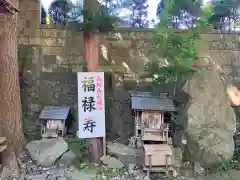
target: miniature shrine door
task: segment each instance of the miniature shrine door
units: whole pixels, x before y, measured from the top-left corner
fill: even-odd
[[[145,111],[147,112],[142,112],[141,119],[142,122],[147,128],[152,129],[160,129],[162,124],[164,123],[164,113],[159,111],[158,112],[150,111]]]

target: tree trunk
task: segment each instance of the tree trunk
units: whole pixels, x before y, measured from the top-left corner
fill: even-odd
[[[93,33],[89,33],[85,32],[84,35],[84,58],[87,63],[87,71],[90,72],[97,72],[99,68],[99,48],[98,50],[99,39],[98,35]],[[103,145],[102,138],[93,138],[89,140],[89,154],[90,160],[92,163],[96,163],[99,164],[100,162],[100,158],[103,154]]]
[[[12,158],[16,159],[16,155],[22,150],[24,143],[24,138],[22,126],[22,113],[20,95],[19,72],[17,53],[18,44],[17,41],[17,14],[4,13],[0,13],[0,75],[0,136],[3,136],[7,138],[7,143],[8,147],[3,156],[6,164],[12,163]]]

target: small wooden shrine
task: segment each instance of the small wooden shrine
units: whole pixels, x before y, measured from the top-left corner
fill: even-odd
[[[143,146],[145,155],[144,160],[144,170],[150,171],[165,172],[167,173],[172,170],[173,161],[172,154],[172,150],[171,137],[169,136],[170,126],[169,124],[170,120],[171,112],[175,112],[176,110],[173,100],[169,97],[167,93],[160,94],[159,96],[154,96],[147,92],[139,92],[135,91],[131,93],[131,106],[133,113],[135,124],[135,135],[136,139],[141,139]]]
[[[51,138],[62,137],[66,134],[67,130],[67,120],[69,120],[70,108],[66,107],[65,107],[45,106],[44,107],[39,117],[39,118],[42,122],[41,132],[42,138]]]

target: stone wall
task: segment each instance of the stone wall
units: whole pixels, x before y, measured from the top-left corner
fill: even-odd
[[[19,43],[21,47],[28,46],[33,47],[36,58],[38,58],[37,68],[41,72],[55,72],[57,71],[76,72],[80,70],[79,62],[83,59],[83,37],[81,32],[77,33],[63,27],[40,25],[40,5],[39,0],[21,0],[20,7],[20,24]],[[152,32],[148,29],[125,29],[119,29],[117,33],[100,35],[100,44],[99,49],[100,57],[101,71],[113,71],[137,74],[142,72],[145,63],[156,57],[149,51],[151,47],[149,42]],[[233,64],[238,58],[238,50],[240,34],[220,34],[217,32],[203,32],[201,35],[201,40],[199,43],[199,53],[201,57],[210,56],[222,66],[228,66]],[[183,34],[187,32],[177,32]],[[39,77],[39,72],[35,72],[38,74]]]
[[[76,33],[68,29],[63,29],[56,27],[50,27],[42,25],[33,32],[28,34],[27,30],[23,29],[24,33],[20,33],[19,44],[23,47],[33,47],[38,55],[36,56],[39,60],[37,65],[39,70],[42,72],[77,72],[82,69],[79,65],[83,58],[83,37],[81,32]],[[150,51],[151,46],[150,39],[152,32],[149,30],[119,29],[118,33],[103,35],[102,33],[100,36],[99,52],[100,56],[100,71],[103,71],[107,72],[112,71],[125,73],[129,73],[135,75],[143,72],[143,68],[146,63],[156,58]],[[201,39],[199,42],[199,48],[198,48],[200,57],[204,57],[209,56],[229,72],[229,68],[233,65],[237,67],[237,61],[239,54],[239,42],[240,34],[220,34],[216,32],[207,32],[201,34]],[[182,32],[183,35],[186,32]]]
[[[21,0],[20,9],[19,56],[20,70],[23,74],[22,91],[22,99],[26,134],[30,137],[36,138],[37,118],[41,110],[44,105],[50,105],[69,106],[76,110],[77,104],[77,97],[76,72],[81,71],[80,63],[83,59],[83,37],[81,32],[77,33],[65,28],[53,26],[40,25],[40,6],[38,0],[31,0],[31,4],[29,0]],[[143,73],[144,64],[155,58],[154,54],[150,52],[151,45],[149,41],[152,33],[150,30],[119,29],[117,33],[109,34],[101,34],[99,47],[100,61],[101,66],[100,71],[111,72],[106,74],[106,93],[107,111],[106,116],[108,135],[113,139],[120,137],[120,141],[126,141],[128,136],[132,133],[133,123],[129,107],[128,94],[127,90],[131,90],[136,88],[136,78],[140,81],[140,89],[148,90],[152,87],[148,86],[144,79],[140,79],[139,75]],[[215,62],[219,63],[227,74],[235,80],[239,81],[240,60],[239,59],[239,34],[220,34],[216,32],[203,32],[201,36],[198,49],[201,57],[210,56]]]

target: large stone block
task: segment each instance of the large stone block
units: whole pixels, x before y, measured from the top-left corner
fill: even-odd
[[[40,1],[38,0],[31,0],[30,2],[29,0],[28,10],[35,10],[40,12]]]
[[[63,38],[67,37],[67,31],[63,29],[46,28],[45,28],[41,28],[42,32],[41,36],[44,38]]]
[[[219,41],[219,37],[220,38],[218,33],[201,33],[200,36],[203,41],[211,41],[209,42],[215,41]]]
[[[31,27],[35,27],[35,28],[39,26],[40,22],[40,11],[38,10],[29,10],[27,9],[25,13],[25,18],[26,20],[30,20],[31,22]]]
[[[130,30],[130,35],[132,39],[141,39],[141,40],[145,39],[149,39],[149,35],[148,32],[144,31],[131,32]]]
[[[112,48],[130,48],[131,46],[131,40],[127,40],[123,39],[124,40],[112,40],[106,41],[111,44]]]
[[[84,59],[83,55],[70,55],[69,59],[68,59],[70,64],[80,64]]]
[[[19,26],[21,26],[25,27],[25,19],[21,18],[19,18]]]
[[[57,47],[51,46],[53,47],[49,46],[50,47],[45,46],[47,47],[43,47],[42,54],[45,55],[64,55],[68,54],[68,48],[64,47]]]
[[[73,47],[75,46],[71,46],[69,47],[70,51],[70,55],[76,56],[80,56],[84,54],[84,48],[82,44],[82,46],[80,45],[78,46]]]
[[[35,160],[38,165],[42,165],[43,166],[48,167],[52,166],[61,155],[68,150],[68,145],[63,139],[59,138],[55,138],[53,139],[44,139],[37,141],[33,141],[27,144],[25,148],[27,149],[32,159]]]
[[[29,40],[29,44],[34,45],[41,45],[41,43],[42,39],[40,38],[30,37]]]
[[[186,148],[192,162],[199,162],[203,165],[206,166],[213,163],[221,163],[222,161],[229,160],[233,157],[234,149],[234,145],[233,136],[236,130],[236,119],[234,111],[231,106],[226,91],[225,87],[217,72],[213,69],[207,70],[202,69],[197,71],[184,87],[185,92],[189,94],[191,99],[185,107],[180,113],[182,117],[178,119],[182,124],[185,128],[186,132],[187,143]]]
[[[212,42],[210,48],[209,46],[209,50],[224,50],[222,51],[227,50],[234,50],[238,49],[238,47],[236,43],[232,41],[214,41],[216,42]]]
[[[30,44],[29,43],[29,37],[27,36],[20,36],[19,40],[19,44],[26,45]]]
[[[84,37],[80,35],[78,36],[76,36],[72,38],[68,38],[68,44],[70,47],[74,47],[79,46],[83,47],[84,41]]]
[[[67,46],[67,40],[62,38],[55,38],[57,37],[53,38],[52,37],[50,38],[40,38],[41,40],[40,42],[42,46],[47,46],[45,45],[50,46]]]
[[[223,50],[225,51],[217,50],[211,50],[213,51],[209,51],[209,54],[212,59],[217,63],[220,65],[233,64],[236,59],[236,57],[233,51],[231,50]]]
[[[43,58],[43,64],[47,65],[50,64],[48,65],[53,65],[57,63],[57,59],[56,55],[44,55]]]
[[[35,28],[28,28],[24,27],[23,31],[23,35],[27,35],[31,37],[41,38],[40,37],[40,30]],[[26,23],[28,22],[27,20]]]

